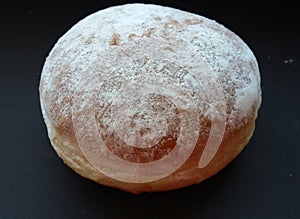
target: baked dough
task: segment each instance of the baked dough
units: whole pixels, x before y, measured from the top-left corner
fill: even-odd
[[[57,153],[67,165],[81,175],[102,184],[134,193],[171,190],[199,183],[221,170],[239,154],[251,138],[261,100],[260,78],[258,65],[254,55],[249,48],[237,35],[216,22],[198,15],[167,7],[143,4],[128,4],[99,11],[85,18],[76,24],[59,39],[45,61],[40,82],[40,102],[50,141]]]

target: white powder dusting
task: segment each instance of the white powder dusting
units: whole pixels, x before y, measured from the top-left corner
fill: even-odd
[[[72,27],[65,35],[60,38],[50,53],[43,68],[41,80],[41,103],[44,116],[48,126],[60,126],[67,120],[72,120],[77,122],[76,128],[88,128],[86,124],[82,127],[78,125],[86,122],[76,118],[72,118],[72,113],[78,115],[87,109],[96,114],[100,133],[110,130],[111,126],[120,126],[120,138],[126,138],[129,145],[139,144],[142,148],[160,140],[162,136],[166,134],[166,122],[173,117],[175,108],[185,111],[196,111],[200,116],[204,116],[211,120],[224,116],[221,111],[221,104],[226,105],[227,127],[238,127],[244,119],[249,117],[258,110],[261,94],[259,69],[254,55],[245,43],[236,35],[221,25],[204,17],[175,9],[153,5],[135,4],[109,8],[95,13],[82,20]],[[149,104],[150,93],[160,94],[174,104],[174,108],[163,110],[158,113]],[[135,129],[131,128],[128,133],[124,133],[133,115],[137,115]],[[141,129],[146,130],[143,134],[145,144],[136,136]],[[179,139],[182,145],[190,140],[183,137]],[[192,131],[187,124],[185,132]],[[133,83],[136,89],[128,89]],[[149,126],[153,127],[153,131],[148,131]],[[94,125],[95,120],[89,119]],[[157,105],[163,105],[158,100]],[[123,118],[125,124],[120,124]]]

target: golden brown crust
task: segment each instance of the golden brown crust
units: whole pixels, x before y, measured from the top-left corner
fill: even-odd
[[[252,136],[255,125],[255,116],[253,116],[248,123],[238,129],[235,129],[232,133],[227,129],[220,147],[217,153],[209,165],[202,169],[198,168],[198,163],[208,136],[202,136],[202,143],[200,139],[191,156],[183,166],[169,176],[153,182],[147,183],[127,183],[110,178],[101,173],[91,165],[82,153],[76,142],[75,136],[70,136],[68,132],[56,132],[54,136],[51,139],[52,144],[58,154],[66,164],[82,176],[104,185],[116,188],[136,194],[147,191],[147,192],[156,191],[165,191],[180,188],[199,183],[217,173],[229,164],[244,148]],[[58,130],[65,130],[63,129],[55,129]]]

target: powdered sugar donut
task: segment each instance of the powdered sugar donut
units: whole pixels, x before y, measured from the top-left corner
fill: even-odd
[[[40,84],[40,98],[42,111],[52,145],[64,162],[81,175],[99,183],[135,193],[147,191],[161,191],[174,189],[198,183],[220,171],[238,155],[251,138],[261,100],[260,77],[257,62],[254,55],[245,43],[232,32],[216,22],[201,16],[171,8],[154,5],[136,4],[128,4],[99,11],[85,18],[76,24],[60,38],[50,53],[43,67]]]

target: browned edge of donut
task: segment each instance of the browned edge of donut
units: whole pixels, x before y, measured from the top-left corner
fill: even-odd
[[[243,149],[247,144],[252,136],[255,126],[255,121],[256,117],[254,114],[244,125],[237,129],[230,130],[226,127],[225,135],[217,153],[209,164],[203,168],[198,168],[198,162],[207,139],[199,140],[192,154],[186,162],[177,170],[167,177],[148,183],[134,183],[122,182],[111,178],[101,173],[92,166],[84,156],[77,145],[75,138],[69,138],[72,136],[64,136],[64,133],[55,132],[55,136],[50,136],[51,142],[57,153],[63,160],[66,164],[83,177],[90,179],[100,184],[130,192],[136,194],[143,192],[164,191],[172,190],[200,183],[204,180],[214,175],[228,165]]]

